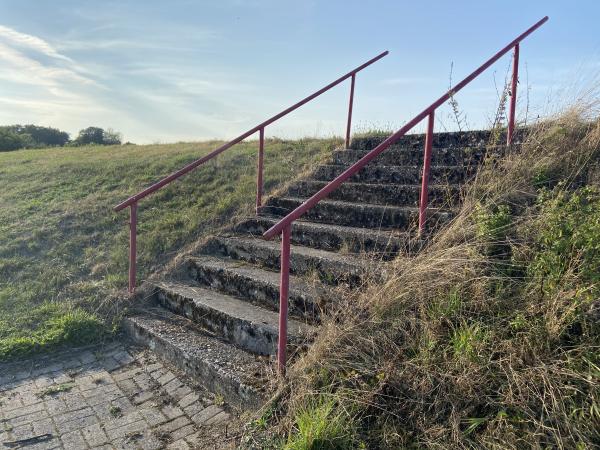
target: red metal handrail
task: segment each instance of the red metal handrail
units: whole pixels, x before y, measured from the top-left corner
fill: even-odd
[[[299,218],[335,189],[365,166],[424,119],[428,116],[428,123],[425,144],[425,153],[419,214],[419,231],[423,233],[426,217],[426,211],[428,200],[428,185],[435,110],[442,105],[514,47],[513,70],[510,97],[509,120],[507,139],[507,144],[511,145],[514,129],[518,67],[519,43],[548,20],[548,16],[545,16],[499,51],[472,73],[447,92],[362,158],[351,166],[274,225],[262,235],[269,240],[279,233],[282,234],[281,245],[280,304],[279,327],[278,364],[280,371],[284,371],[286,362],[286,348],[287,336],[284,335],[287,329],[287,312],[289,277],[290,239],[292,223]]]
[[[389,51],[384,51],[326,86],[263,122],[239,136],[214,150],[207,155],[191,163],[127,199],[114,207],[115,212],[130,206],[130,241],[129,264],[129,292],[133,294],[136,283],[136,263],[137,247],[136,243],[137,233],[137,203],[142,199],[155,192],[213,158],[238,143],[259,131],[259,149],[257,161],[257,180],[256,209],[262,205],[263,175],[264,129],[269,125],[349,78],[351,79],[350,101],[347,121],[345,145],[349,146],[355,78],[357,73],[387,55]]]

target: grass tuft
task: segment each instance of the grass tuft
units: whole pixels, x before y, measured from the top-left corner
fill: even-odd
[[[356,447],[355,433],[351,418],[337,410],[333,400],[321,398],[300,410],[295,417],[295,431],[291,434],[283,449],[288,450],[343,450]]]

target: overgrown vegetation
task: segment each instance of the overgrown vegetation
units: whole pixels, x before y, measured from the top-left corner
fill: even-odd
[[[380,448],[496,448],[500,449],[547,448],[591,449],[600,447],[600,188],[598,184],[598,159],[600,148],[600,126],[594,104],[581,107],[530,129],[522,148],[494,161],[488,161],[476,181],[465,191],[461,212],[419,255],[398,257],[392,274],[383,285],[374,285],[339,308],[326,322],[310,350],[289,369],[289,376],[270,415],[266,442],[281,440],[293,449]],[[248,446],[253,446],[254,435],[247,438]]]
[[[164,176],[214,149],[218,141],[192,144],[37,149],[0,153],[0,206],[0,361],[69,343],[83,344],[94,342],[110,333],[113,327],[100,306],[126,286],[128,258],[128,212],[113,213],[114,205]],[[254,206],[257,142],[247,142],[239,145],[165,189],[141,202],[139,206],[138,250],[138,272],[140,281],[163,265],[184,247],[229,222],[236,216],[250,213]],[[269,139],[265,149],[265,188],[269,191],[294,178],[303,167],[328,154],[341,142],[335,139],[290,141]],[[119,310],[112,310],[110,316],[117,321]]]

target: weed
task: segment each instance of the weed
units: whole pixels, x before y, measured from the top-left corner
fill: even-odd
[[[448,103],[450,106],[453,116],[455,122],[457,126],[458,131],[461,132],[467,128],[466,115],[462,112],[461,112],[459,107],[458,102],[455,97],[452,88],[453,61],[450,66],[449,83],[448,91],[449,93],[449,98]]]
[[[283,449],[287,450],[330,450],[355,448],[356,442],[351,418],[345,416],[334,410],[335,403],[331,400],[320,399],[301,411],[297,415],[295,420],[296,426],[296,431],[290,437]]]
[[[572,192],[567,192],[559,187],[553,191],[543,191],[539,196],[540,216],[537,223],[539,231],[536,237],[535,257],[529,267],[530,274],[538,279],[546,293],[551,294],[564,285],[565,277],[571,272],[575,278],[574,284],[583,282],[591,286],[591,290],[577,293],[576,297],[583,296],[591,300],[596,298],[600,292],[600,191],[592,187],[588,187]]]
[[[215,394],[213,401],[215,405],[219,406],[223,406],[225,404],[225,400],[222,394]]]
[[[112,417],[117,418],[122,416],[123,414],[121,408],[117,406],[111,405],[109,409],[109,412]]]
[[[480,325],[476,324],[470,325],[462,324],[461,326],[454,330],[450,338],[450,342],[454,355],[459,359],[463,358],[471,360],[477,359],[479,355],[479,349],[485,344],[485,334]]]
[[[39,398],[43,398],[47,396],[52,396],[62,392],[68,392],[76,386],[72,381],[68,383],[64,383],[56,385],[49,386],[36,394]]]

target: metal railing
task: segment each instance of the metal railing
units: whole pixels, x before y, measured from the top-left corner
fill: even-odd
[[[290,244],[291,229],[292,223],[303,215],[320,201],[389,147],[424,119],[428,118],[425,142],[422,182],[419,211],[419,232],[423,233],[425,224],[428,199],[428,185],[433,138],[435,110],[442,105],[509,51],[514,49],[507,137],[507,145],[511,144],[514,131],[518,73],[519,49],[520,42],[541,26],[549,19],[547,15],[532,26],[512,41],[454,87],[443,95],[388,138],[287,215],[263,234],[268,240],[281,233],[280,288],[279,334],[278,343],[278,367],[281,372],[285,371],[286,359],[288,307]]]
[[[213,151],[207,155],[191,163],[136,194],[114,207],[115,212],[130,207],[130,220],[129,225],[130,231],[129,268],[129,293],[133,293],[136,285],[137,243],[137,207],[140,200],[155,192],[215,157],[226,150],[259,131],[259,145],[257,163],[257,179],[256,206],[257,210],[262,204],[263,182],[264,137],[265,127],[269,125],[349,78],[351,79],[349,106],[347,120],[345,143],[347,148],[350,143],[350,134],[356,74],[388,54],[389,52],[385,51],[332,82],[326,86],[263,122]]]

